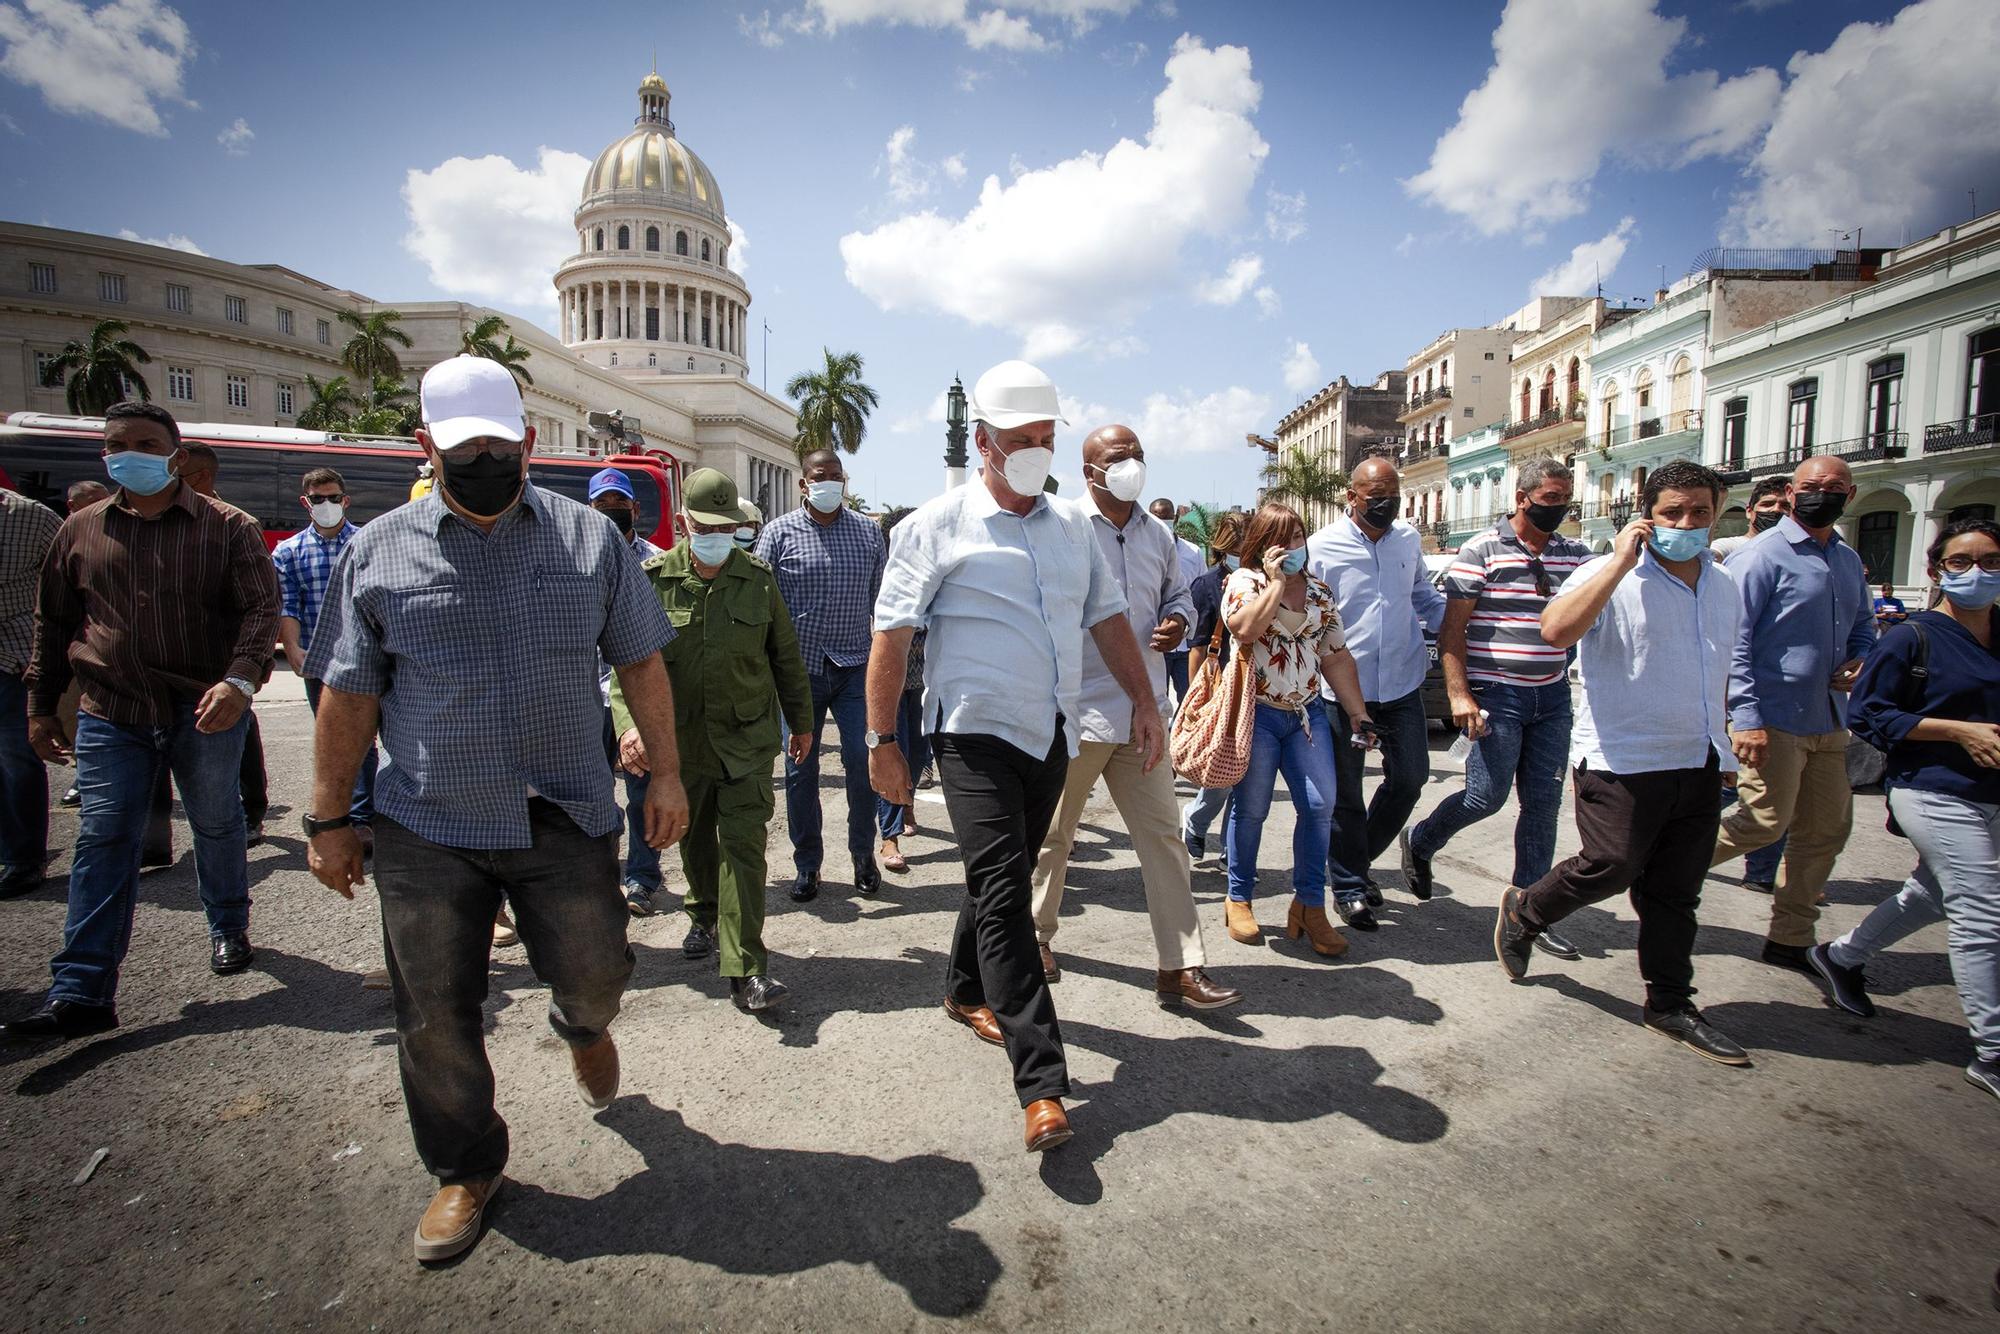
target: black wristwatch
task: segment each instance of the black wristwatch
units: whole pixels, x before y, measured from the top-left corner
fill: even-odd
[[[351,822],[348,816],[342,816],[331,819],[316,819],[308,813],[301,816],[301,823],[305,836],[309,840],[320,834],[349,826]]]
[[[865,732],[865,740],[866,746],[869,750],[896,743],[898,735],[894,732],[880,733],[871,730]]]

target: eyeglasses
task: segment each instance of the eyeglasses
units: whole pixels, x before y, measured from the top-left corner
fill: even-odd
[[[1546,569],[1538,557],[1530,556],[1527,563],[1529,569],[1535,580],[1537,593],[1544,598],[1552,596],[1553,587]]]
[[[521,457],[526,447],[525,443],[484,438],[479,438],[437,451],[445,461],[454,464],[465,464],[482,453],[497,460],[516,461]]]
[[[345,501],[348,497],[346,493],[315,494],[309,494],[303,497],[308,503],[335,502]]]
[[[1993,553],[1975,558],[1962,554],[1948,556],[1942,559],[1940,563],[1942,568],[1951,574],[1963,574],[1973,569],[1975,565],[1984,573],[2000,573],[2000,553]]]

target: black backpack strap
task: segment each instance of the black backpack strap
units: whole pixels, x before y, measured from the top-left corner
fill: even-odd
[[[1916,643],[1911,665],[1907,674],[1904,696],[1905,712],[1916,712],[1923,699],[1928,683],[1930,649],[1928,634],[1922,622],[1913,618],[1907,624],[1915,635]]]

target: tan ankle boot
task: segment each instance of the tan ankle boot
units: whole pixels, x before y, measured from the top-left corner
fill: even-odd
[[[1288,912],[1286,934],[1288,938],[1296,939],[1303,933],[1316,953],[1328,957],[1337,957],[1346,951],[1349,944],[1340,931],[1331,924],[1323,907],[1306,907],[1294,897]]]
[[[1257,922],[1250,904],[1230,899],[1225,901],[1225,917],[1227,934],[1235,941],[1248,945],[1259,945],[1263,943],[1260,927]]]

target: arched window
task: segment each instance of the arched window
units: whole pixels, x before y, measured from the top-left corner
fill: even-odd
[[[1580,358],[1572,357],[1567,367],[1564,405],[1567,406],[1576,402],[1581,392],[1580,378],[1581,372]]]
[[[1673,418],[1671,429],[1678,430],[1688,429],[1688,414],[1692,408],[1692,362],[1684,353],[1676,359],[1671,368],[1669,378],[1669,409]]]
[[[1601,447],[1608,449],[1612,446],[1618,395],[1618,386],[1616,380],[1607,380],[1600,388],[1599,394],[1602,409],[1601,420]]]
[[[705,262],[710,260],[711,256],[711,249],[710,242],[707,238],[703,238],[700,247],[700,259]]]
[[[718,247],[716,261],[718,265],[727,266],[727,256],[728,252],[726,244]]]
[[[1518,420],[1525,421],[1533,415],[1531,406],[1532,390],[1532,379],[1524,378],[1520,387]]]
[[[683,231],[676,232],[675,253],[680,256],[687,256],[689,251],[687,234]]]
[[[1650,367],[1642,367],[1635,376],[1635,416],[1641,418],[1657,415],[1653,412],[1653,377]]]
[[[1546,371],[1539,401],[1538,410],[1544,413],[1548,412],[1555,408],[1556,378],[1555,368],[1552,366]]]
[[[620,225],[617,230],[617,249],[622,250],[630,250],[630,226]]]
[[[646,229],[645,238],[645,249],[649,252],[658,252],[660,248],[660,232],[658,226],[650,226]]]
[[[605,247],[605,236],[604,231],[601,227],[595,230],[594,239],[594,249],[601,252]]]

